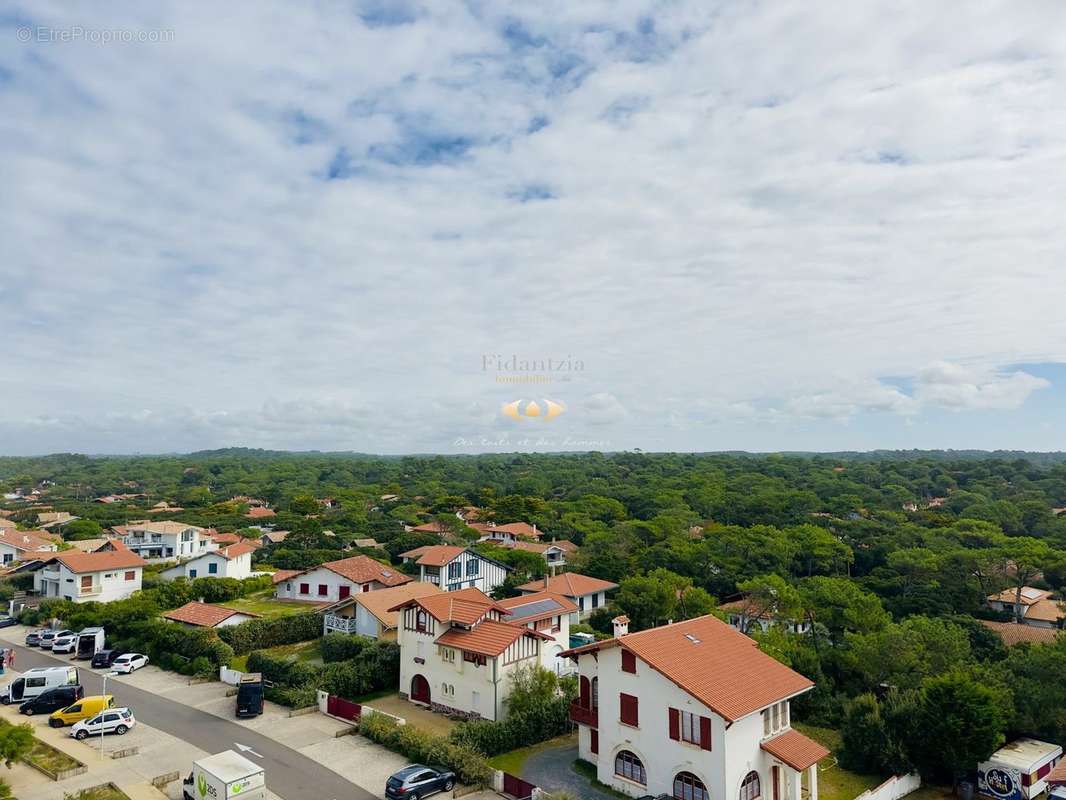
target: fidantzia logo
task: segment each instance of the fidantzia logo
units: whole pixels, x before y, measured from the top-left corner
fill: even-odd
[[[544,398],[542,400],[543,406],[535,400],[528,401],[521,399],[503,404],[501,410],[503,415],[516,420],[536,419],[547,420],[553,419],[566,411],[566,406],[559,402]]]

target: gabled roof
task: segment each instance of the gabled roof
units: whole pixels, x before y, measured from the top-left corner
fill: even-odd
[[[119,550],[86,553],[69,551],[52,554],[44,560],[45,564],[55,561],[62,563],[66,568],[75,573],[85,573],[146,566],[146,562],[138,555],[124,548]]]
[[[713,616],[709,615],[597,642],[563,652],[562,656],[576,656],[619,646],[629,651],[724,719],[731,722],[812,688],[813,682],[759,650],[755,641]]]
[[[1036,588],[1027,586],[1023,586],[1021,590],[1021,605],[1025,606],[1029,606],[1046,599],[1052,595],[1051,591]],[[989,596],[987,601],[1013,604],[1017,602],[1017,589],[1011,588]]]
[[[227,533],[218,533],[217,532],[209,534],[210,539],[216,543],[221,545],[230,544],[235,544],[241,541],[241,537],[236,534],[231,532]]]
[[[260,518],[267,518],[276,516],[276,513],[273,509],[257,506],[249,509],[244,515],[247,518],[251,518],[255,519]]]
[[[520,591],[527,592],[547,591],[573,598],[599,592],[612,590],[618,588],[618,584],[572,572],[566,572],[547,579],[539,579],[517,587]]]
[[[193,625],[207,627],[213,627],[236,614],[240,614],[251,617],[259,617],[260,615],[246,611],[240,611],[221,606],[195,601],[188,603],[181,607],[168,612],[163,615],[166,619]]]
[[[13,529],[1,529],[0,534],[0,542],[8,545],[19,551],[27,552],[47,552],[56,549],[56,543],[53,539],[41,535],[34,531],[20,531]]]
[[[274,573],[273,579],[274,583],[322,568],[333,572],[355,583],[368,583],[376,581],[386,586],[395,586],[411,582],[413,578],[402,573],[365,555],[358,555],[353,557],[327,562],[308,569],[295,571],[284,570]]]
[[[563,596],[547,592],[540,592],[506,599],[498,601],[499,605],[509,610],[512,615],[506,620],[510,624],[517,624],[521,625],[565,614],[577,612],[579,608],[571,600]]]
[[[491,530],[502,531],[516,535],[537,539],[541,537],[542,533],[533,526],[525,522],[511,522],[513,523],[499,524],[495,525]]]
[[[143,530],[151,533],[168,534],[178,534],[189,529],[193,529],[203,533],[204,529],[198,526],[175,521],[147,521],[139,523],[129,523],[124,526],[115,526],[116,529],[121,528],[127,533],[133,530]]]
[[[300,570],[278,570],[272,574],[272,583],[275,584],[298,575],[303,574],[304,571]]]
[[[1042,599],[1029,606],[1022,619],[1029,620],[1037,620],[1046,622],[1055,623],[1060,619],[1066,617],[1066,610],[1064,610],[1064,602],[1052,599]]]
[[[981,624],[999,635],[1004,644],[1009,647],[1023,642],[1042,643],[1048,643],[1053,642],[1060,631],[1054,628],[1042,627],[1012,622],[1000,622],[985,620],[980,620]]]
[[[551,637],[526,628],[492,620],[484,620],[471,629],[450,628],[435,640],[436,644],[458,648],[470,652],[491,657],[499,656],[513,643],[525,635],[550,641]]]
[[[437,620],[443,623],[457,623],[461,625],[474,625],[484,618],[489,611],[495,610],[502,614],[510,614],[508,610],[476,588],[466,588],[407,600],[388,609],[390,611],[398,611],[409,606],[418,605]]]
[[[402,553],[401,557],[415,559],[416,564],[427,566],[444,566],[463,553],[467,548],[459,546],[443,545],[427,545]]]
[[[396,628],[398,624],[398,612],[389,610],[397,605],[412,599],[442,593],[434,583],[412,582],[403,585],[367,592],[356,593],[334,604],[327,609],[338,609],[353,605],[362,606],[386,628]]]
[[[229,560],[231,560],[245,554],[255,552],[258,548],[256,545],[249,542],[240,542],[220,549],[216,551],[208,551],[208,554],[215,554],[220,555]]]
[[[830,755],[830,751],[820,744],[793,729],[790,729],[760,744],[761,748],[794,769],[801,771],[815,764],[823,758]]]

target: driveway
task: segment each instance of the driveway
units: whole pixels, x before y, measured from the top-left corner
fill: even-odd
[[[573,770],[572,765],[578,758],[578,750],[577,743],[545,749],[531,754],[524,763],[520,777],[524,780],[550,792],[565,791],[583,800],[617,800],[614,796],[594,786],[581,775]]]
[[[238,748],[265,767],[267,788],[287,800],[372,800],[375,795],[289,746],[260,732],[251,725],[243,725],[189,705],[195,699],[204,700],[209,692],[218,691],[218,685],[186,686],[181,693],[171,693],[172,699],[160,693],[165,677],[146,672],[109,679],[108,691],[116,696],[116,702],[132,707],[139,721],[209,753]],[[16,669],[72,663],[69,658],[57,657],[45,652],[15,644],[9,638],[7,644],[16,650]],[[100,694],[103,688],[100,674],[79,662],[79,671],[86,694]],[[144,678],[145,688],[137,686]]]

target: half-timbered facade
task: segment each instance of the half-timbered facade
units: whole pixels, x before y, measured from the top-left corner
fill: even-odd
[[[476,589],[487,594],[503,583],[510,568],[503,564],[464,547],[445,545],[433,545],[419,548],[400,554],[405,563],[413,562],[420,568],[419,581],[434,584],[444,591],[450,592],[462,589]]]
[[[414,702],[427,705],[433,710],[451,715],[498,720],[503,718],[514,672],[522,667],[541,664],[543,643],[552,641],[550,636],[519,624],[510,624],[503,621],[511,612],[476,589],[466,588],[450,592],[411,599],[390,609],[401,613],[397,640],[401,648],[400,694]]]

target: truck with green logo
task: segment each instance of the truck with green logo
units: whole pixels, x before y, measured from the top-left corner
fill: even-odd
[[[228,750],[217,754],[194,761],[192,773],[184,780],[183,791],[184,800],[232,800],[236,798],[255,800],[265,800],[265,774],[262,767],[236,752]]]

